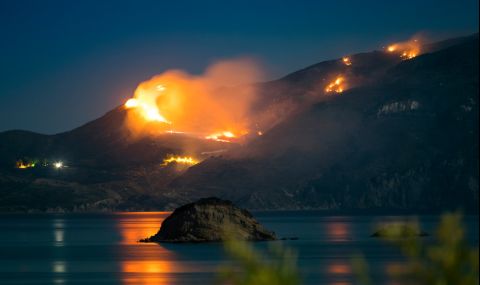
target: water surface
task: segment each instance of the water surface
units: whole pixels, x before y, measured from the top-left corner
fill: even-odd
[[[0,214],[0,284],[206,284],[214,284],[217,268],[225,263],[226,257],[221,244],[144,244],[136,241],[156,233],[162,221],[169,214],[164,212],[142,213],[76,214]],[[268,212],[254,214],[267,227],[275,231],[279,237],[298,237],[298,240],[282,241],[285,245],[296,250],[305,284],[349,285],[356,284],[352,275],[351,258],[358,254],[363,254],[369,263],[372,274],[377,284],[393,285],[398,283],[387,274],[402,266],[402,259],[397,249],[377,239],[369,237],[375,224],[382,222],[405,220],[406,216],[330,216],[320,212]],[[468,239],[478,246],[478,216],[468,216],[464,218],[468,229]],[[419,219],[424,230],[432,232],[439,220],[439,216],[421,216]],[[270,242],[255,243],[260,250],[268,248]]]

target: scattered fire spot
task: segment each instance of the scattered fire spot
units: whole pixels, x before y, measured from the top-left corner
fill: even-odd
[[[192,157],[188,156],[176,156],[172,155],[164,159],[162,164],[161,165],[161,166],[165,166],[169,164],[174,162],[178,164],[189,165],[194,165],[198,163],[199,163],[199,161]]]
[[[325,87],[325,92],[328,93],[341,93],[345,90],[346,86],[345,82],[345,78],[341,76],[338,76],[334,81],[327,85],[326,89]]]
[[[398,54],[400,58],[404,59],[405,60],[411,59],[419,55],[420,53],[420,44],[417,39],[413,39],[405,42],[402,42],[389,45],[386,49],[387,52],[392,53]]]
[[[16,168],[21,169],[33,168],[36,165],[35,162],[25,162],[21,160],[20,160],[16,162]]]
[[[344,57],[343,56],[342,61],[345,65],[349,66],[353,63],[351,63],[351,59],[348,57]]]
[[[410,51],[408,52],[406,51],[402,53],[401,58],[406,59],[410,59],[415,57],[418,55],[414,52]]]

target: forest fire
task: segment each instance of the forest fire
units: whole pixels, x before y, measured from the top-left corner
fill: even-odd
[[[217,141],[226,142],[231,142],[231,139],[237,137],[235,134],[229,131],[223,131],[225,132],[220,132],[208,135],[209,136],[205,136],[205,139],[213,140]]]
[[[124,106],[127,111],[126,125],[134,135],[157,133],[182,133],[216,141],[229,142],[233,139],[248,133],[250,122],[250,109],[256,95],[253,88],[233,88],[231,87],[256,81],[260,77],[257,66],[251,61],[245,60],[222,61],[209,67],[204,75],[191,75],[178,70],[168,71],[140,84],[135,91],[134,97],[127,100]]]
[[[342,61],[345,65],[350,66],[352,63],[350,58],[348,57],[344,57],[343,56]]]
[[[23,169],[32,168],[36,166],[35,162],[25,162],[22,160],[20,160],[16,162],[16,168],[19,169]]]
[[[420,53],[420,44],[418,40],[417,39],[413,39],[405,42],[396,43],[388,46],[386,49],[387,52],[392,53],[398,54],[401,58],[405,60],[413,58],[419,55]]]
[[[413,51],[404,51],[401,55],[402,58],[405,59],[409,59],[413,58],[417,56],[417,52]]]
[[[194,165],[198,163],[199,163],[199,161],[192,157],[188,156],[177,156],[171,155],[163,160],[163,162],[161,165],[161,166],[165,166],[171,163],[174,163],[186,165]]]
[[[165,87],[161,85],[157,85],[154,91],[147,92],[142,90],[138,92],[137,98],[131,98],[124,104],[127,109],[135,108],[146,121],[155,121],[170,124],[170,122],[163,117],[160,112],[156,103],[157,97],[161,95],[160,93],[164,91]]]
[[[125,106],[128,110],[128,108],[135,108],[139,106],[139,103],[137,99],[133,98],[130,99],[126,101]]]
[[[346,88],[345,79],[343,76],[338,76],[334,81],[327,85],[326,89],[325,87],[325,92],[328,93],[342,93],[345,89]]]

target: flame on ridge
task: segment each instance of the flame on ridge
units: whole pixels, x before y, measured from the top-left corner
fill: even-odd
[[[343,63],[348,66],[352,65],[352,63],[350,57],[343,57],[342,60]]]
[[[342,76],[337,76],[334,81],[330,83],[326,86],[325,91],[327,93],[341,93],[346,89],[346,85],[345,78]]]
[[[165,166],[169,164],[174,162],[178,164],[190,165],[194,165],[200,162],[196,159],[190,156],[179,156],[171,155],[169,156],[162,161],[164,162],[160,165],[163,166]]]
[[[418,39],[410,39],[412,40],[392,44],[387,47],[386,50],[389,53],[398,54],[400,58],[401,58],[405,60],[411,59],[419,55],[421,51],[421,45]]]
[[[36,163],[34,162],[25,162],[22,160],[20,160],[16,162],[16,168],[20,169],[24,169],[31,168],[35,167]]]

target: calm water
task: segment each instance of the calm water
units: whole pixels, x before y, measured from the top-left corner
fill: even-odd
[[[0,284],[204,284],[213,284],[216,270],[225,258],[221,244],[180,244],[162,245],[137,243],[138,240],[156,233],[161,222],[169,213],[151,213],[83,214],[41,214],[37,215],[15,214],[0,214]],[[370,264],[372,272],[377,284],[396,284],[387,274],[403,263],[396,249],[376,239],[369,238],[373,226],[379,222],[402,220],[407,217],[395,216],[326,216],[317,212],[272,212],[268,213],[255,213],[259,220],[282,237],[299,236],[299,240],[283,242],[296,250],[299,256],[299,265],[304,276],[304,284],[354,285],[350,260],[353,255],[363,253]],[[478,244],[478,216],[466,216],[465,221],[468,228],[468,238],[473,244]],[[438,216],[421,216],[420,220],[424,230],[431,232],[438,222]],[[256,243],[260,249],[268,247],[268,243]]]

